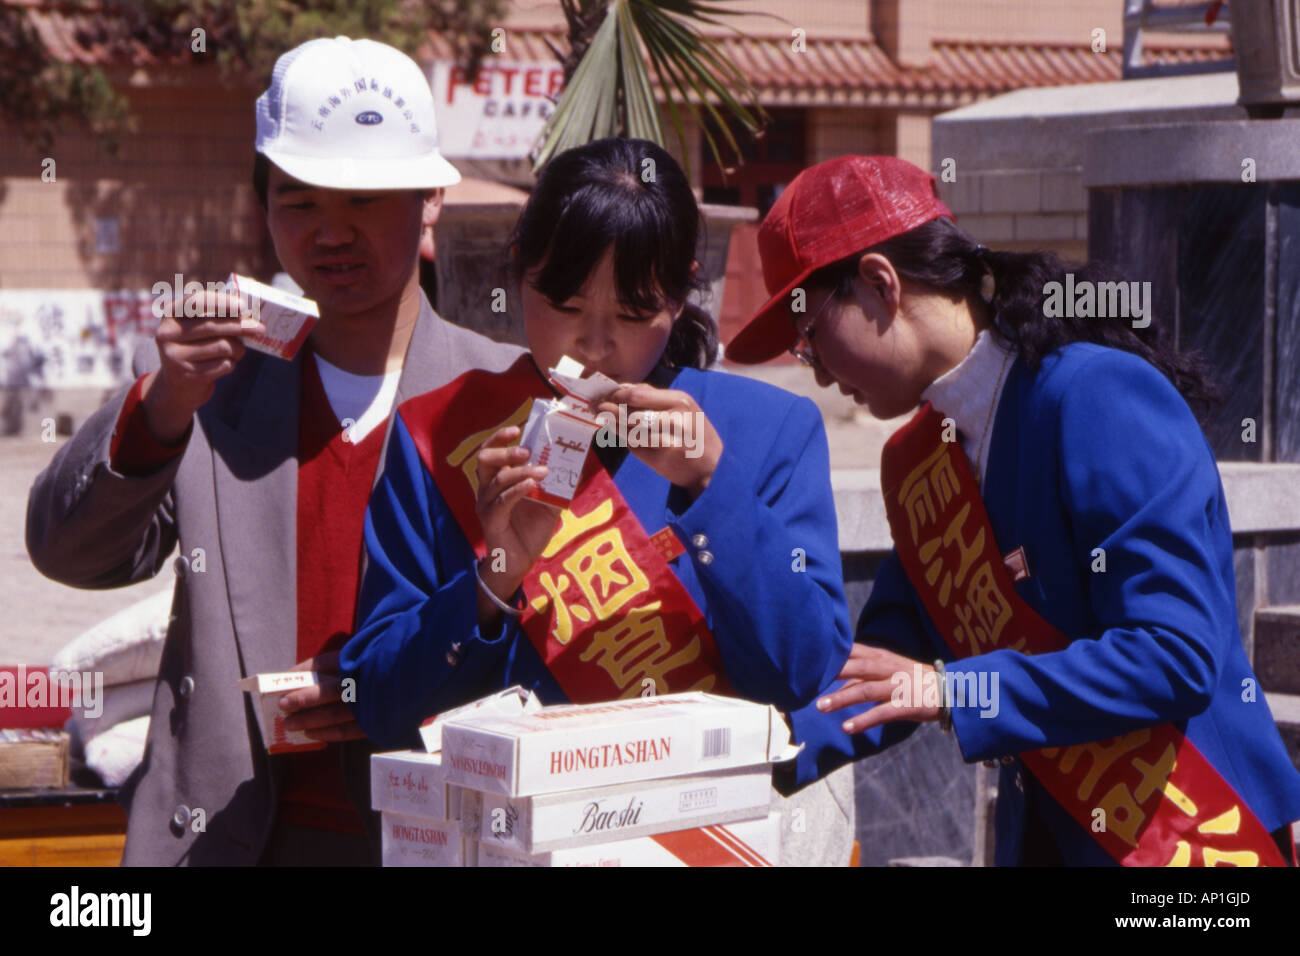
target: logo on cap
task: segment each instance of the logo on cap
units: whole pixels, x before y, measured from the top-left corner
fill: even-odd
[[[375,111],[366,111],[356,115],[355,122],[362,125],[377,125],[383,122],[383,118],[381,114]]]

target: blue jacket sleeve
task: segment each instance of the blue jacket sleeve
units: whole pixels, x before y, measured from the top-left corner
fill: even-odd
[[[707,598],[714,634],[731,683],[739,695],[771,703],[788,712],[804,706],[835,677],[848,655],[850,641],[826,438],[819,411],[809,399],[791,401],[758,466],[731,443],[761,441],[762,430],[725,436],[723,453],[707,488],[679,514],[668,519],[686,545]],[[703,535],[708,544],[696,547],[695,535]]]
[[[792,773],[774,777],[777,787],[786,793],[796,790],[830,773],[844,764],[874,754],[907,738],[920,726],[914,722],[893,721],[850,736],[841,728],[844,722],[869,710],[871,705],[863,704],[826,713],[818,712],[815,701],[790,714],[793,742],[804,745]],[[892,551],[883,562],[872,584],[871,592],[859,618],[856,634],[857,642],[883,647],[916,660],[932,660],[934,650],[920,619],[912,591],[896,554]],[[838,690],[845,682],[835,679],[816,699]]]
[[[372,494],[365,520],[365,544],[369,558],[358,606],[357,629],[340,654],[340,673],[357,681],[353,713],[364,732],[381,748],[419,746],[418,727],[425,718],[467,701],[501,659],[516,632],[511,618],[503,622],[500,633],[486,637],[479,633],[473,552],[426,469],[399,414],[394,422],[383,473]],[[454,641],[461,645],[459,655],[448,654]]]
[[[1082,361],[1060,390],[1057,445],[1060,494],[1072,525],[1072,540],[1062,544],[1074,549],[1099,632],[1076,638],[1062,651],[1032,656],[1005,649],[969,658],[948,670],[958,676],[987,672],[997,705],[991,714],[971,704],[953,709],[954,730],[967,761],[1049,746],[1071,745],[1121,735],[1141,727],[1184,720],[1208,708],[1222,658],[1237,632],[1232,578],[1220,567],[1225,547],[1230,555],[1230,528],[1215,461],[1193,415],[1171,384],[1153,367],[1134,356],[1107,350]],[[1104,572],[1094,550],[1104,551]]]

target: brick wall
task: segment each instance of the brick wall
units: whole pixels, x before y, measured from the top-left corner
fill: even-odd
[[[260,274],[273,267],[274,258],[265,234],[263,215],[250,186],[254,138],[253,91],[223,89],[200,78],[194,85],[132,88],[127,92],[138,129],[124,137],[117,157],[106,155],[83,133],[61,135],[48,155],[54,160],[55,182],[41,180],[43,156],[9,130],[0,130],[0,288],[146,288],[178,271],[201,281],[222,278],[233,269]],[[97,247],[97,220],[117,222],[118,252],[106,252]]]

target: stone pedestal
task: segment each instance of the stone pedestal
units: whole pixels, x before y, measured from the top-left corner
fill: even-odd
[[[1089,254],[1121,265],[1128,279],[1152,282],[1152,321],[1168,326],[1180,348],[1201,350],[1228,395],[1224,405],[1203,418],[1207,436],[1220,462],[1300,462],[1300,120],[1282,119],[1139,125],[1098,130],[1087,138],[1083,180],[1089,191]],[[1241,534],[1234,514],[1238,602],[1248,649],[1255,608],[1300,602],[1300,538],[1294,534],[1264,538]]]

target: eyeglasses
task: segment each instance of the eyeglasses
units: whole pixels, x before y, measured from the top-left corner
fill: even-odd
[[[813,331],[817,322],[825,311],[828,305],[837,295],[837,289],[826,296],[818,310],[810,318],[801,323],[796,323],[796,339],[788,351],[805,366],[814,367],[817,363],[817,358],[812,346]]]

